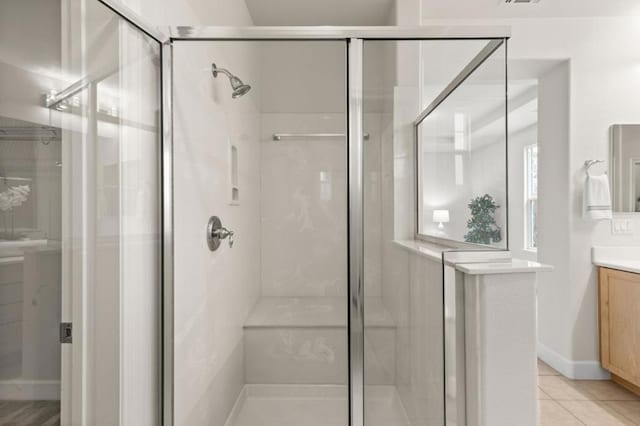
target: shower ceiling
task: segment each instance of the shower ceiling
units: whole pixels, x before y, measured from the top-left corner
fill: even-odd
[[[316,26],[320,25],[353,26],[389,25],[394,2],[393,0],[269,0],[245,0],[255,25],[276,26]]]

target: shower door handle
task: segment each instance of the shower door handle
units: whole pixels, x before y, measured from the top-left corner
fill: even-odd
[[[220,245],[222,240],[228,239],[228,243],[230,248],[232,248],[234,243],[233,236],[234,238],[234,231],[229,230],[222,226],[221,220],[216,216],[212,216],[209,220],[207,227],[207,240],[208,246],[211,251],[214,251],[218,249]]]

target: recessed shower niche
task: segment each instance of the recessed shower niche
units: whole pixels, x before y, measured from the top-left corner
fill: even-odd
[[[240,192],[238,172],[239,166],[239,154],[237,146],[229,142],[229,174],[230,196],[229,205],[240,205]]]

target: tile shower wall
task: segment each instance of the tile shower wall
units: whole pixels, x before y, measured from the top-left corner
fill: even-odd
[[[289,133],[344,132],[344,114],[262,114],[261,145],[262,269],[262,296],[345,296],[347,283],[347,233],[346,152],[345,140],[340,138],[272,140],[273,133]]]
[[[223,425],[244,383],[243,363],[243,325],[260,292],[260,204],[260,187],[259,98],[259,65],[255,60],[257,52],[254,43],[179,43],[174,49],[175,76],[174,142],[175,198],[175,415],[177,425]],[[236,231],[234,247],[230,249],[225,240],[216,252],[209,251],[205,238],[206,223],[211,215],[218,215],[226,228]],[[254,87],[245,97],[233,100],[227,79],[212,79],[210,68],[212,61],[231,70]],[[229,195],[229,158],[230,142],[238,148],[239,205],[231,205]]]
[[[345,113],[308,113],[302,114],[270,113],[261,115],[261,149],[262,269],[262,296],[346,296],[347,287],[347,211],[346,140],[339,138],[272,140],[273,133],[344,133]],[[380,297],[381,231],[380,144],[379,129],[370,127],[364,130],[371,135],[367,142],[365,169],[367,183],[365,193],[367,206],[365,218],[366,270],[366,293],[368,297]],[[376,113],[366,122],[378,127]]]

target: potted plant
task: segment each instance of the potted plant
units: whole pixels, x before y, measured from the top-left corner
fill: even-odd
[[[482,244],[487,244],[496,243],[501,241],[501,228],[496,224],[494,216],[495,212],[500,206],[494,200],[492,196],[488,194],[484,194],[471,200],[468,206],[472,217],[467,222],[467,227],[469,231],[464,237],[466,242]]]

